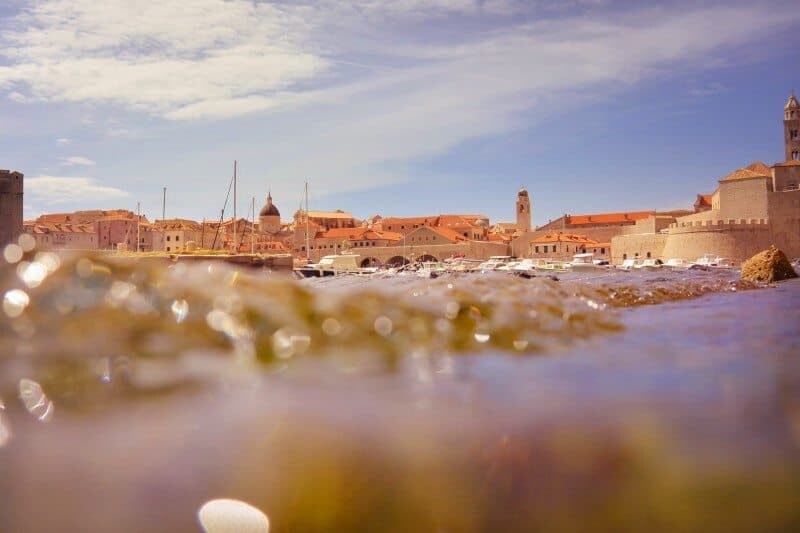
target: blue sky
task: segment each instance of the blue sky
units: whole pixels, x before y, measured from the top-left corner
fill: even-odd
[[[800,13],[793,2],[615,2],[599,0],[344,0],[255,2],[251,0],[5,0],[0,7],[0,167],[18,169],[26,174],[25,215],[91,208],[141,208],[152,219],[160,216],[162,187],[167,187],[167,217],[218,218],[235,158],[239,163],[239,215],[253,196],[259,206],[269,189],[286,220],[300,204],[304,180],[309,180],[312,209],[345,209],[360,217],[462,212],[487,214],[494,221],[511,220],[516,190],[524,184],[531,193],[536,225],[562,214],[689,207],[698,192],[712,192],[719,177],[758,158],[769,163],[782,160],[782,106],[794,86],[800,89]]]

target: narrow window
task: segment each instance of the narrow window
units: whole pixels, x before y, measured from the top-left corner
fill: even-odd
[[[537,246],[535,246],[535,253],[539,253],[539,247]]]
[[[601,255],[604,255],[605,253],[605,248],[601,248]]]
[[[647,258],[651,258],[651,253],[649,252],[647,252],[646,256]]]
[[[623,255],[623,260],[627,259],[627,255],[625,252]]]

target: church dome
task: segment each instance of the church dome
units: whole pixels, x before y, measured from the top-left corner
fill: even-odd
[[[269,194],[266,203],[262,208],[259,214],[260,217],[273,216],[280,217],[280,213],[276,206],[272,203],[272,199],[271,194]]]

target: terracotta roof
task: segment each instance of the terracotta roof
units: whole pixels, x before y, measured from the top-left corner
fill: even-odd
[[[349,213],[341,211],[309,211],[308,214],[309,218],[337,219],[353,219],[354,217]]]
[[[654,211],[642,211],[638,212],[602,213],[601,214],[579,215],[565,215],[565,222],[571,225],[606,224],[629,222],[634,222],[638,220],[646,218],[654,214]]]
[[[449,228],[439,227],[429,227],[428,229],[453,242],[463,241],[468,240],[462,234],[455,231]]]
[[[383,219],[383,224],[388,226],[391,225],[413,225],[437,227],[468,227],[475,226],[479,220],[489,220],[485,215],[465,214],[441,214],[437,215],[414,217],[387,217]]]
[[[718,181],[722,182],[760,178],[771,178],[771,170],[765,163],[758,161],[739,169],[738,169]]]
[[[698,194],[695,204],[696,207],[712,207],[712,201],[713,195],[708,195]]]
[[[570,243],[594,245],[598,244],[597,242],[583,235],[563,233],[550,233],[533,240],[532,243],[544,243],[563,242]]]
[[[360,227],[356,227],[354,228],[334,228],[323,232],[319,232],[316,236],[316,238],[345,239],[360,239],[366,232],[368,228]]]
[[[439,216],[427,216],[425,217],[387,217],[382,220],[384,226],[397,225],[436,225]]]
[[[800,166],[800,161],[798,160],[791,160],[785,162],[777,163],[773,166],[787,167],[785,166]]]

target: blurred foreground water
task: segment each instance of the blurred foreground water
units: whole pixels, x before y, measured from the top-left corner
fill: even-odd
[[[0,324],[0,531],[198,531],[197,510],[211,498],[237,498],[266,512],[273,531],[397,531],[666,530],[787,531],[800,526],[800,282],[764,287],[739,282],[736,271],[606,272],[561,275],[561,280],[472,274],[430,280],[413,277],[345,277],[299,282],[275,275],[239,272],[221,265],[164,265],[99,257],[62,257],[30,250],[20,261],[0,267],[3,306]]]

